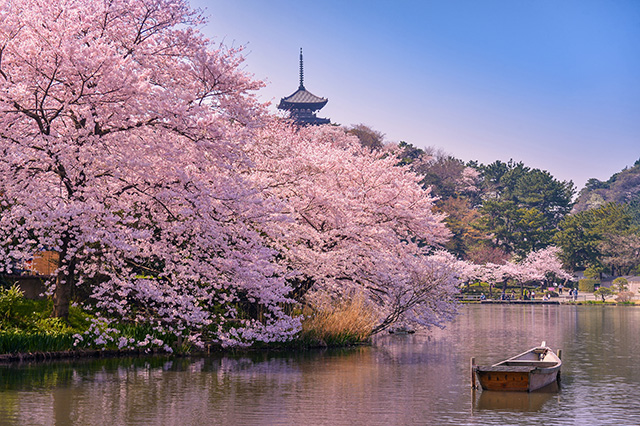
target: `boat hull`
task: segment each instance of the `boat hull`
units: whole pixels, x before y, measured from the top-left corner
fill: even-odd
[[[530,392],[544,387],[558,381],[562,361],[552,350],[544,346],[544,341],[542,346],[533,348],[528,351],[490,366],[471,366],[483,390],[512,391]]]
[[[476,371],[479,382],[483,390],[510,391],[515,391],[530,392],[539,389],[557,381],[558,370],[547,372],[536,371],[536,368],[526,369],[519,367],[523,370],[515,371],[513,369],[505,370],[498,370],[493,367],[486,368],[478,367]]]

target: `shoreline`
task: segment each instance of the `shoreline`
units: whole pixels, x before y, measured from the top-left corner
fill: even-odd
[[[148,356],[167,355],[181,357],[186,355],[176,354],[155,350],[147,352],[143,350],[125,350],[127,351],[104,349],[106,350],[94,349],[87,349],[85,350],[51,351],[43,352],[21,353],[10,353],[0,354],[0,365],[5,364],[9,364],[25,362],[41,362],[55,360],[82,359],[95,358],[112,358],[132,356]]]
[[[0,353],[0,365],[15,364],[26,362],[41,362],[63,360],[72,360],[112,358],[139,357],[150,357],[163,356],[181,358],[185,358],[197,356],[210,356],[216,354],[220,355],[236,353],[245,353],[268,352],[322,350],[332,348],[347,348],[370,345],[370,342],[353,342],[339,346],[329,346],[320,344],[314,345],[303,344],[296,346],[267,346],[240,348],[224,348],[217,346],[210,346],[205,349],[189,352],[167,352],[157,348],[147,350],[141,349],[128,350],[108,349],[84,349],[60,351],[51,351],[22,353]]]
[[[28,362],[42,362],[58,360],[89,359],[93,358],[98,359],[103,358],[168,356],[181,358],[195,356],[208,356],[214,354],[236,353],[241,352],[302,350],[325,349],[329,346],[319,344],[315,345],[301,344],[297,346],[289,344],[284,346],[266,346],[224,349],[220,347],[209,346],[205,349],[192,352],[167,352],[158,348],[121,350],[115,349],[82,349],[58,351],[0,353],[0,365]],[[613,301],[604,302],[596,300],[496,300],[460,300],[460,304],[507,305],[511,304],[520,305],[557,305],[606,306],[610,307],[623,306],[639,306],[639,303],[620,303]],[[342,346],[330,346],[334,347],[352,347],[368,344],[363,342],[355,343],[356,342]]]
[[[596,305],[605,306],[640,306],[640,301],[622,302],[609,301],[603,302],[600,300],[591,299],[587,300],[579,300],[575,301],[569,300],[549,300],[545,301],[541,300],[463,300],[459,303],[466,304],[512,304],[535,305],[585,305],[598,306]]]

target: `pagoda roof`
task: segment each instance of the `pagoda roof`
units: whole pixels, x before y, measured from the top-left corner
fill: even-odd
[[[329,100],[326,98],[319,97],[306,90],[304,86],[304,75],[303,62],[302,47],[300,50],[300,80],[298,90],[291,95],[282,99],[277,107],[284,110],[306,110],[317,111],[324,107]]]
[[[288,110],[293,109],[305,109],[318,110],[325,106],[328,101],[327,98],[318,97],[305,89],[304,86],[300,86],[297,91],[288,97],[282,98],[278,106],[279,109],[284,109]]]

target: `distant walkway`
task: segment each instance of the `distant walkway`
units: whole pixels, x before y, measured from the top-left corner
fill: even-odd
[[[580,302],[601,300],[592,294],[594,293],[584,292],[578,293],[577,300],[567,294],[552,298],[548,300],[543,300],[538,298],[531,300],[513,299],[509,300],[493,299],[489,299],[481,300],[479,295],[462,295],[459,300],[470,302],[479,302],[485,304],[538,304],[555,305],[574,302]]]
[[[531,300],[517,300],[519,299],[513,300],[483,300],[479,303],[486,304],[538,304],[555,305],[559,305],[561,302],[555,298],[554,299],[548,300],[537,299]]]

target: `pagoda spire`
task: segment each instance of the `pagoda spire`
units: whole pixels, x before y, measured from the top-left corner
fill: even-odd
[[[303,58],[302,47],[301,49],[300,47],[300,54],[299,58],[300,62],[299,68],[300,78],[299,89],[305,90],[304,85],[304,83],[303,85],[304,79]]]

